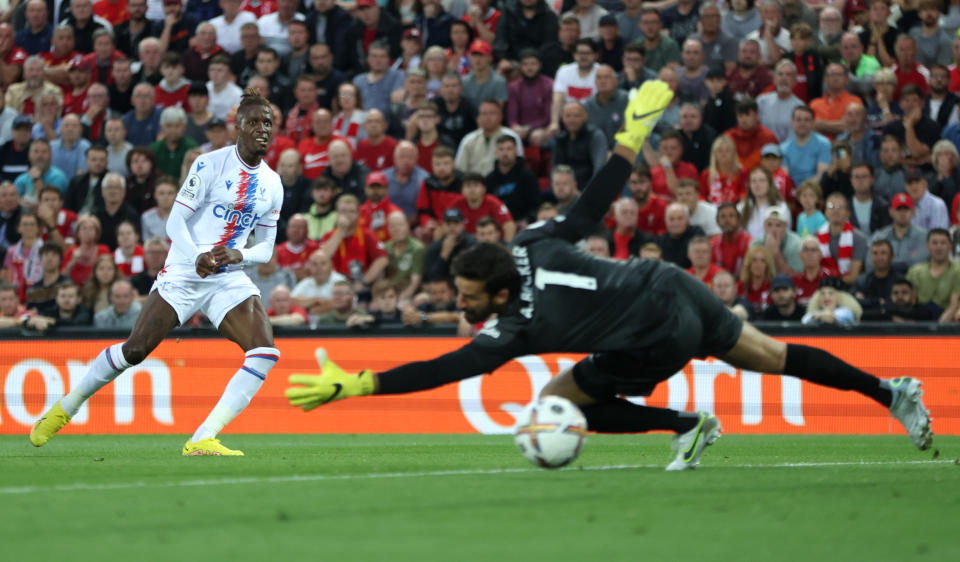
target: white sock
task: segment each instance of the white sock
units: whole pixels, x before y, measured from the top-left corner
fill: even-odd
[[[246,357],[244,363],[229,382],[224,393],[212,411],[191,438],[192,442],[215,437],[223,428],[228,423],[246,408],[265,380],[266,376],[276,363],[279,358],[279,350],[274,348],[261,347],[252,349],[246,353]]]
[[[85,375],[76,387],[71,390],[61,401],[61,406],[68,415],[72,416],[76,415],[83,403],[101,388],[113,380],[125,370],[131,366],[123,356],[122,347],[125,342],[120,342],[105,349],[96,358]]]

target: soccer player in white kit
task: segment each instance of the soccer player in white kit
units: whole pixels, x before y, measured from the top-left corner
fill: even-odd
[[[244,453],[225,447],[216,437],[220,430],[247,406],[279,358],[279,351],[274,346],[272,330],[258,290],[241,269],[242,264],[266,263],[272,257],[284,191],[279,175],[262,160],[272,140],[274,118],[269,101],[252,91],[246,91],[237,111],[239,137],[237,143],[196,158],[179,192],[166,228],[173,245],[128,339],[107,348],[99,354],[80,383],[38,420],[29,435],[32,445],[42,446],[77,413],[84,401],[131,366],[142,362],[176,326],[186,321],[198,310],[202,310],[225,337],[240,345],[246,358],[213,410],[182,449],[183,456],[217,455],[238,456]],[[250,232],[255,232],[255,245],[245,248]]]

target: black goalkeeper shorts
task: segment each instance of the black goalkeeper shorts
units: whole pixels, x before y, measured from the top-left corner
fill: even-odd
[[[677,373],[693,358],[723,355],[733,348],[742,333],[743,321],[732,313],[710,290],[706,285],[680,269],[673,268],[673,276],[659,282],[670,287],[669,297],[658,304],[671,312],[667,319],[657,330],[663,333],[657,345],[642,348],[592,354],[578,363],[573,370],[575,380],[580,389],[599,401],[607,400],[617,395],[648,396],[656,385]]]

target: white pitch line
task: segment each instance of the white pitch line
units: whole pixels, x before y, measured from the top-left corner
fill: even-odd
[[[296,475],[263,477],[245,477],[189,480],[162,482],[146,482],[142,481],[107,483],[82,483],[60,484],[48,486],[18,486],[0,487],[0,495],[14,495],[45,492],[98,491],[146,488],[167,488],[251,484],[308,482],[338,480],[364,480],[453,476],[473,476],[541,472],[539,468],[505,468],[500,469],[449,470],[439,471],[345,474],[338,475],[333,474]],[[954,460],[913,460],[905,461],[818,462],[803,462],[772,464],[768,465],[758,464],[725,465],[713,468],[753,469],[758,468],[794,468],[862,466],[917,465],[954,463]],[[634,464],[626,465],[574,466],[560,471],[604,471],[634,469],[662,469],[665,465],[657,464]]]

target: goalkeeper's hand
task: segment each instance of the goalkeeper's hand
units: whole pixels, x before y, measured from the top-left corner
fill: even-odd
[[[347,373],[328,358],[325,349],[319,347],[316,351],[317,362],[321,367],[321,374],[317,375],[301,374],[291,374],[287,381],[292,385],[298,385],[288,387],[285,394],[291,405],[302,408],[305,412],[324,404],[352,396],[359,396],[373,394],[375,387],[373,371],[364,370],[359,373]]]
[[[673,98],[673,92],[665,81],[658,80],[646,80],[639,89],[633,89],[630,93],[630,101],[625,109],[624,130],[616,134],[615,138],[618,143],[636,152],[640,151],[644,142]]]

